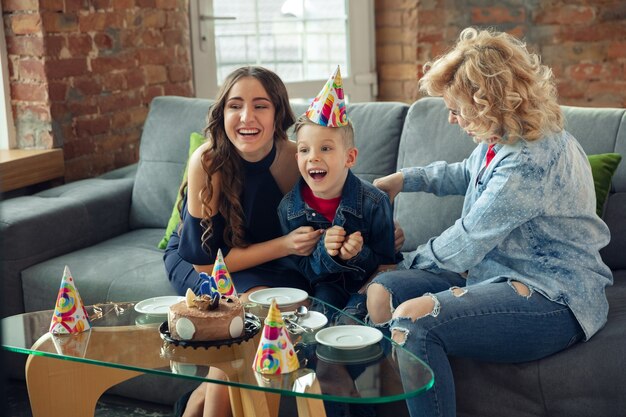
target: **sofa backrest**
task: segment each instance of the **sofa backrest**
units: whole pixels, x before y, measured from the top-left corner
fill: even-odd
[[[615,270],[626,269],[626,259],[623,255],[626,251],[626,109],[608,108],[590,108],[562,106],[566,119],[566,129],[576,137],[588,155],[612,152],[619,153],[623,158],[612,179],[612,185],[603,216],[603,220],[607,223],[611,231],[611,241],[608,246],[601,251],[602,258],[608,266]]]
[[[212,100],[167,96],[160,96],[152,101],[147,119],[144,126],[140,144],[139,160],[132,198],[130,224],[131,228],[164,228],[169,219],[182,178],[188,156],[189,140],[191,132],[202,132]],[[377,102],[352,104],[347,107],[348,114],[354,125],[356,145],[360,150],[353,172],[362,178],[371,182],[375,178],[395,172],[398,147],[405,117],[409,106],[403,103]],[[292,103],[294,113],[297,117],[306,111],[308,104]]]
[[[210,100],[169,96],[161,96],[153,99],[143,130],[140,143],[139,160],[131,205],[130,228],[166,228],[178,191],[188,156],[190,133],[195,132],[202,132],[205,126],[208,112],[211,104]]]
[[[448,123],[445,105],[441,98],[428,97],[416,101],[409,109],[402,134],[398,156],[397,170],[405,167],[426,165],[434,161],[443,160],[450,162],[460,161],[469,155],[476,145],[459,127]],[[410,250],[439,234],[453,223],[461,213],[463,196],[439,197],[424,193],[401,193],[395,203],[395,214],[405,231],[406,241],[403,250]],[[575,136],[589,155],[601,153],[617,152],[626,158],[626,110],[613,108],[588,108],[563,106],[567,130]],[[613,178],[613,183],[603,218],[608,224],[612,234],[611,243],[602,252],[603,259],[613,269],[626,269],[626,259],[622,255],[626,249],[626,161],[623,160]]]

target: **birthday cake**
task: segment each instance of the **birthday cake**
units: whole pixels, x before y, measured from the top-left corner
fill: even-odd
[[[236,297],[223,296],[219,293],[215,296],[204,295],[197,296],[189,289],[186,299],[170,306],[168,314],[168,326],[171,337],[178,340],[187,341],[204,341],[227,340],[242,336],[244,332],[244,309],[240,300]]]

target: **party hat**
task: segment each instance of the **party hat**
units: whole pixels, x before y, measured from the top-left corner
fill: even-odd
[[[75,285],[74,280],[68,266],[65,266],[61,284],[58,294],[56,303],[49,331],[54,334],[72,334],[82,332],[91,328],[88,316],[81,298]]]
[[[272,299],[268,314],[265,320],[261,340],[258,347],[253,364],[253,369],[262,374],[273,374],[275,375],[288,373],[299,369],[299,363],[291,341],[285,327],[279,308],[277,307],[275,299]]]
[[[217,288],[219,292],[223,295],[228,296],[237,296],[237,293],[233,283],[233,281],[225,264],[221,250],[222,249],[218,249],[217,255],[211,275],[213,276],[217,284]]]
[[[333,74],[327,81],[323,88],[311,103],[306,113],[306,117],[313,122],[322,126],[333,127],[340,127],[348,125],[341,75],[339,65]]]

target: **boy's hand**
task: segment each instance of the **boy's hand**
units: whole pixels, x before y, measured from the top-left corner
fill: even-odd
[[[330,228],[326,230],[325,235],[324,241],[325,247],[328,253],[332,257],[337,256],[346,238],[346,231],[340,226],[335,225]]]
[[[315,230],[309,226],[302,226],[290,232],[286,237],[289,253],[293,255],[308,256],[313,252],[323,232],[323,229]]]
[[[363,239],[360,230],[349,235],[342,245],[340,249],[339,254],[340,259],[346,261],[358,255],[361,250],[363,246]]]

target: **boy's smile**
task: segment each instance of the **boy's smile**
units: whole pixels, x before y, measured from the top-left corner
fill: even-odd
[[[298,131],[297,140],[297,152],[296,156],[300,173],[316,197],[327,199],[340,197],[349,168],[356,162],[356,148],[346,148],[341,128],[333,128],[316,125],[305,125]]]

